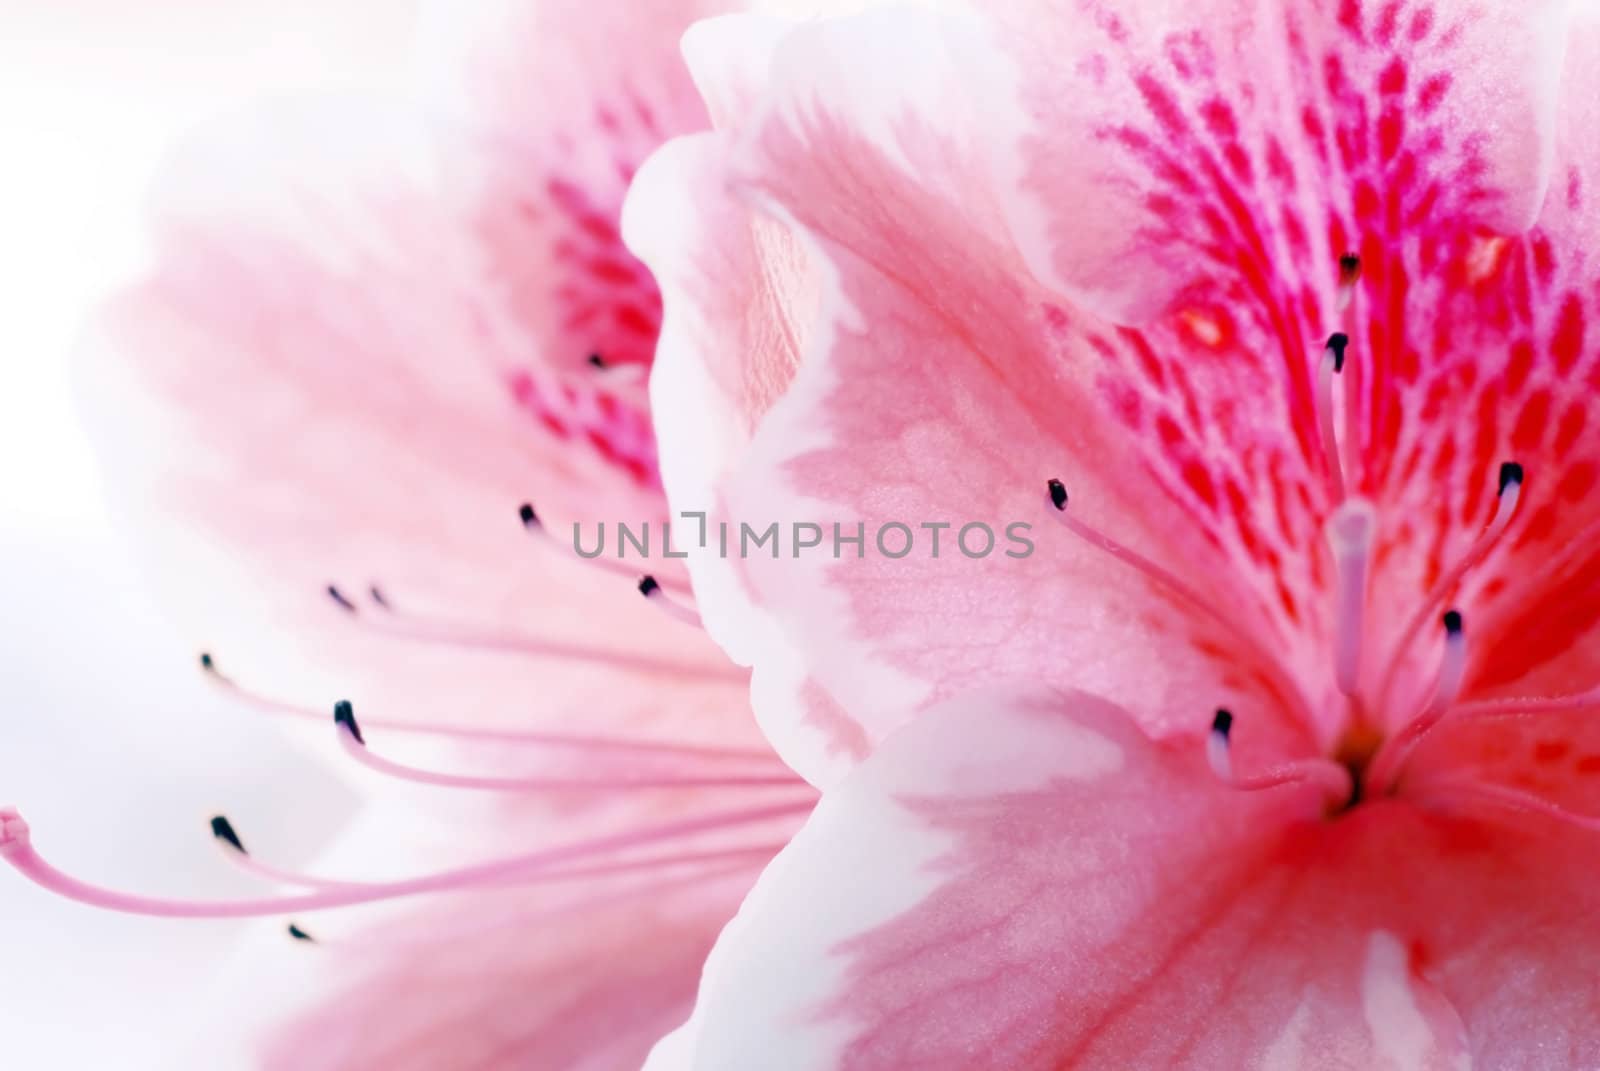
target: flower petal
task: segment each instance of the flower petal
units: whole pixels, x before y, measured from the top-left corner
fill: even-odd
[[[1137,699],[1155,726],[1198,696],[1189,726],[1204,725],[1217,703],[1284,691],[1256,659],[1235,650],[1224,664],[1218,638],[1262,629],[1256,607],[1229,588],[1212,591],[1211,605],[1240,605],[1239,620],[1226,626],[1054,527],[1044,481],[1060,474],[1093,520],[1121,540],[1181,562],[1218,561],[1223,541],[1128,467],[1138,461],[1115,413],[1106,414],[1090,368],[1134,347],[1111,328],[1054,304],[1027,283],[1019,260],[1001,241],[997,210],[969,146],[982,121],[956,79],[983,30],[962,18],[899,10],[798,28],[778,49],[771,96],[732,160],[738,194],[802,236],[824,288],[819,322],[797,343],[809,351],[798,375],[726,480],[720,454],[673,461],[705,474],[673,487],[674,506],[727,517],[732,539],[779,524],[782,560],[732,553],[754,603],[783,623],[783,641],[745,640],[757,667],[757,712],[785,758],[810,777],[825,781],[920,706],[985,682],[1016,677],[1065,683],[1072,675],[1111,692],[1130,667],[1121,654],[1164,647],[1156,685]],[[665,353],[675,348],[674,324],[729,317],[711,288],[673,290]],[[896,560],[870,546],[882,525],[906,525],[916,546]],[[750,368],[776,367],[772,339],[739,321]],[[1304,734],[1282,713],[1256,720],[1265,735]],[[1224,569],[1189,571],[1197,588],[1232,582]],[[678,274],[667,242],[651,260],[664,280]],[[815,525],[820,550],[790,550],[804,524]],[[958,537],[982,552],[984,524],[995,540],[985,561],[961,552]],[[917,74],[885,83],[870,73],[888,68]],[[862,551],[844,543],[860,523],[865,533]],[[696,55],[706,65],[716,42],[705,36]],[[697,196],[716,197],[719,184],[700,181]],[[731,626],[718,636],[742,656]]]
[[[692,21],[732,7],[728,0],[652,0],[648,3],[598,6],[576,0],[493,0],[487,3],[434,5],[425,10],[422,38],[433,43],[437,83],[445,100],[460,95],[459,121],[444,133],[452,179],[462,185],[463,224],[499,295],[546,368],[592,378],[591,354],[610,366],[650,366],[660,316],[659,296],[647,271],[622,245],[617,224],[626,187],[647,155],[670,137],[706,128],[708,119],[678,52],[678,41]]]
[[[1338,878],[1341,866],[1372,861],[1357,847],[1374,827],[1357,817],[1335,826],[1315,823],[1315,793],[1238,793],[1217,783],[1195,751],[1154,746],[1114,707],[1084,695],[967,697],[927,714],[888,740],[821,803],[806,827],[765,873],[710,957],[695,1018],[661,1055],[693,1053],[693,1068],[1076,1067],[1462,1068],[1468,1065],[1463,1025],[1441,995],[1408,931],[1383,925],[1394,888],[1362,888],[1378,871]],[[1372,855],[1402,851],[1398,836]]]
[[[1041,277],[1113,319],[1149,319],[1219,258],[1233,271],[1268,252],[1249,243],[1287,240],[1291,256],[1275,264],[1285,283],[1326,284],[1341,248],[1326,252],[1330,210],[1366,223],[1365,198],[1432,194],[1435,215],[1466,214],[1499,230],[1521,231],[1536,215],[1550,176],[1561,43],[1558,4],[1486,3],[1463,8],[1424,3],[1296,2],[1267,9],[1237,0],[1128,4],[1043,0],[1004,10],[1006,47],[1020,70],[1016,97],[994,103],[996,116],[1021,116],[1008,147],[1013,233]]]
[[[562,445],[524,406],[509,370],[524,362],[527,345],[483,304],[484,277],[468,264],[440,190],[427,137],[379,103],[315,100],[279,109],[210,134],[171,168],[152,271],[108,306],[87,346],[81,371],[113,492],[220,667],[248,687],[326,708],[343,696],[368,716],[508,723],[587,716],[593,723],[676,726],[692,733],[745,735],[741,680],[702,637],[663,618],[627,581],[579,562],[559,548],[572,519],[657,519],[665,503],[606,458]],[[557,542],[533,539],[515,515],[526,498],[538,504]],[[364,609],[346,614],[324,592],[338,584]],[[378,585],[396,611],[391,616],[365,597],[368,584]],[[447,643],[395,637],[395,632],[445,633]]]
[[[278,922],[247,946],[216,1003],[228,1023],[228,1037],[208,1040],[232,1052],[245,1040],[257,1051],[252,1067],[322,1069],[373,1067],[438,1070],[490,1066],[557,1068],[569,1071],[637,1069],[654,1042],[688,1016],[705,955],[763,865],[761,853],[731,854],[729,847],[782,841],[796,823],[785,819],[653,853],[721,852],[712,860],[553,882],[484,886],[418,901],[296,919],[311,942],[289,941]],[[373,807],[319,865],[318,873],[359,873],[360,858],[393,872],[396,849],[434,861],[482,859],[484,851],[506,851],[508,836],[520,832],[536,845],[539,831],[505,813],[491,828],[399,823],[393,811]]]
[[[1595,268],[1585,221],[1593,147],[1592,45],[1568,4],[1294,3],[1267,10],[1229,0],[1199,4],[1046,3],[1018,10],[1015,31],[1001,36],[1020,73],[1015,97],[994,101],[995,114],[1025,117],[1004,146],[1010,227],[1032,268],[1059,290],[1116,319],[1145,320],[1152,361],[1114,373],[1145,406],[1174,402],[1169,361],[1227,360],[1228,372],[1201,385],[1198,427],[1179,416],[1172,429],[1177,455],[1206,449],[1213,421],[1227,431],[1241,403],[1270,415],[1258,459],[1210,460],[1210,483],[1242,488],[1241,502],[1273,503],[1281,521],[1246,542],[1294,550],[1326,515],[1310,379],[1320,339],[1339,329],[1351,336],[1345,476],[1380,508],[1382,581],[1374,591],[1372,648],[1389,651],[1424,593],[1466,552],[1493,511],[1498,466],[1515,459],[1531,474],[1511,540],[1469,578],[1460,600],[1479,623],[1469,687],[1503,686],[1566,654],[1596,620],[1592,600],[1571,598],[1571,584],[1592,585],[1597,574],[1586,493],[1600,467],[1600,443],[1589,428],[1597,352],[1591,336]],[[1349,311],[1338,311],[1339,257],[1358,253],[1362,277]],[[1286,567],[1280,580],[1301,605],[1319,599],[1320,579]],[[1592,683],[1593,667],[1567,665],[1549,675]],[[1407,668],[1424,688],[1432,664]]]

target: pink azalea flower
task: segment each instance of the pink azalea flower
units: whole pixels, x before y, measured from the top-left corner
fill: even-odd
[[[257,1056],[264,1067],[636,1067],[657,1039],[687,1018],[704,953],[764,863],[810,807],[815,794],[775,758],[749,719],[747,681],[694,626],[686,583],[674,561],[583,562],[567,544],[570,524],[659,523],[666,516],[645,389],[661,310],[654,283],[617,234],[622,196],[635,168],[662,140],[708,123],[678,56],[677,39],[691,19],[726,6],[712,0],[609,6],[548,1],[443,7],[427,39],[444,45],[420,100],[290,101],[208,133],[175,160],[160,187],[154,260],[146,276],[110,302],[91,337],[82,374],[114,494],[206,646],[203,668],[245,711],[326,725],[328,751],[418,790],[422,817],[382,810],[316,874],[289,872],[242,850],[250,835],[219,817],[212,827],[232,861],[288,891],[217,904],[124,893],[85,883],[56,868],[16,811],[0,812],[0,857],[60,894],[113,910],[177,917],[291,916],[323,952],[280,942],[306,965],[293,1017],[281,1005]],[[395,902],[348,925],[309,910]]]
[[[793,29],[739,17],[695,28],[686,49],[720,129],[676,141],[650,163],[630,193],[624,232],[664,284],[656,405],[704,392],[748,431],[721,442],[661,423],[673,505],[752,525],[796,519],[866,528],[867,551],[694,562],[705,621],[754,675],[757,715],[786,759],[830,789],[805,828],[767,870],[709,959],[694,1020],[655,1051],[659,1068],[1584,1068],[1600,1065],[1594,833],[1600,826],[1596,700],[1596,347],[1597,25],[1544,5],[1310,0],[1283,5],[1039,0],[991,16],[885,13]],[[1034,554],[970,556],[952,545],[963,523],[1031,523]],[[875,530],[949,523],[938,558],[926,531],[903,559],[876,550]],[[803,249],[814,285],[787,284],[788,248]],[[751,387],[793,376],[780,400]]]

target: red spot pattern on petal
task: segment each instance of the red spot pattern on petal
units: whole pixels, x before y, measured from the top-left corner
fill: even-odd
[[[1147,176],[1152,242],[1185,250],[1196,270],[1168,316],[1150,326],[1095,336],[1102,395],[1128,427],[1141,430],[1150,482],[1188,510],[1195,525],[1240,568],[1267,620],[1311,650],[1325,641],[1326,607],[1328,572],[1315,551],[1330,507],[1312,382],[1321,339],[1341,328],[1353,339],[1345,378],[1356,491],[1373,500],[1386,518],[1379,560],[1401,582],[1384,585],[1375,620],[1389,628],[1463,552],[1493,512],[1499,464],[1516,458],[1530,471],[1517,524],[1501,551],[1472,574],[1459,594],[1493,635],[1546,601],[1526,564],[1546,559],[1592,520],[1582,507],[1597,470],[1583,455],[1597,450],[1587,413],[1600,382],[1600,365],[1587,324],[1596,292],[1594,265],[1571,231],[1549,216],[1525,235],[1495,234],[1481,223],[1498,196],[1480,138],[1452,122],[1466,12],[1408,0],[1272,9],[1283,22],[1294,95],[1287,108],[1272,74],[1195,58],[1203,53],[1189,32],[1162,40],[1157,63],[1125,42],[1109,39],[1097,59],[1103,72],[1126,71],[1146,114],[1117,117],[1104,134]],[[1548,648],[1538,655],[1525,642],[1477,647],[1476,680],[1508,679],[1575,642],[1596,615],[1569,607],[1540,629]],[[1362,271],[1348,312],[1337,311],[1339,256],[1358,253]],[[1581,204],[1581,180],[1571,176],[1555,201]]]

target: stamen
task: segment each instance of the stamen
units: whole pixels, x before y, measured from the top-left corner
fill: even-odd
[[[1230,737],[1233,720],[1231,712],[1220,707],[1215,713],[1211,730],[1207,740],[1207,758],[1213,772],[1222,781],[1233,782],[1231,759]]]
[[[1600,705],[1600,687],[1583,692],[1543,697],[1513,697],[1479,700],[1463,704],[1456,708],[1455,718],[1460,721],[1473,720],[1489,720],[1574,711]]]
[[[1496,509],[1490,521],[1464,557],[1445,573],[1428,594],[1407,624],[1389,659],[1378,693],[1380,709],[1387,700],[1403,661],[1425,622],[1451,592],[1466,572],[1482,560],[1511,523],[1519,503],[1524,476],[1522,466],[1515,462],[1504,462],[1499,469]]]
[[[1339,279],[1337,299],[1337,309],[1341,314],[1347,309],[1353,299],[1355,288],[1361,273],[1361,262],[1358,255],[1347,252],[1339,257]]]
[[[367,726],[390,732],[443,736],[466,742],[487,742],[582,749],[627,751],[651,754],[759,762],[766,764],[782,762],[769,750],[591,735],[523,730],[505,730],[431,723],[367,718]],[[325,723],[326,711],[280,701],[249,691],[221,672],[210,654],[201,654],[201,663],[215,683],[244,704],[266,713]]]
[[[674,862],[697,865],[695,869],[676,875],[649,875],[649,881],[610,889],[598,895],[587,888],[581,897],[530,913],[525,905],[519,903],[486,916],[477,912],[453,919],[453,924],[433,926],[421,937],[409,938],[404,933],[384,934],[380,943],[358,940],[337,942],[355,951],[372,948],[388,954],[410,947],[436,949],[443,944],[475,937],[510,926],[525,927],[536,922],[551,923],[572,911],[622,903],[642,897],[659,897],[676,888],[686,888],[739,872],[747,871],[753,860],[759,862],[775,855],[783,844],[769,844],[701,853],[684,853]],[[590,876],[601,867],[571,869],[543,875],[540,883],[557,881],[570,876]],[[664,858],[658,861],[665,867],[670,861]],[[612,868],[619,871],[625,868],[620,863]]]
[[[1317,402],[1318,418],[1329,477],[1331,499],[1336,505],[1343,502],[1346,493],[1342,461],[1335,426],[1335,376],[1342,372],[1349,339],[1343,332],[1337,332],[1330,336],[1325,346],[1318,373]]]
[[[1277,659],[1269,656],[1254,637],[1235,624],[1211,601],[1204,599],[1171,572],[1135,551],[1123,545],[1067,512],[1069,498],[1064,483],[1052,477],[1047,483],[1049,500],[1059,522],[1076,536],[1091,546],[1108,554],[1170,592],[1213,620],[1254,656],[1258,666],[1269,676],[1277,698],[1283,703],[1296,709],[1300,726],[1313,736],[1308,706],[1296,683],[1283,675]]]
[[[1600,817],[1579,814],[1539,796],[1502,785],[1456,777],[1442,777],[1425,780],[1418,787],[1419,796],[1451,796],[1491,803],[1512,810],[1538,814],[1589,832],[1600,832]]]
[[[1392,790],[1405,761],[1414,750],[1418,742],[1444,718],[1459,694],[1465,671],[1467,648],[1461,613],[1453,609],[1443,614],[1442,623],[1445,631],[1444,650],[1432,698],[1423,711],[1380,747],[1371,764],[1368,781],[1375,794],[1384,794]]]
[[[667,594],[653,575],[647,575],[638,581],[638,590],[646,599],[672,617],[684,623],[701,628],[702,622],[697,612]]]
[[[579,878],[604,876],[653,869],[664,869],[692,863],[715,862],[761,854],[773,855],[784,846],[781,842],[755,845],[650,855],[644,857],[571,866],[560,866],[505,882],[506,886],[536,883],[552,883]],[[240,847],[236,849],[237,839],[229,840],[216,833],[219,822],[231,832],[232,826],[224,816],[217,816],[211,823],[219,843],[230,845],[224,854],[235,866],[251,876],[276,884],[323,889],[370,890],[383,888],[383,883],[329,879],[289,870],[257,861]]]
[[[326,588],[326,594],[342,609],[349,613],[354,614],[358,613],[358,608],[355,603],[345,596],[335,584],[329,584]]]
[[[523,503],[519,508],[519,516],[525,529],[562,555],[576,562],[597,568],[615,575],[627,576],[631,579],[637,579],[638,571],[628,563],[599,555],[588,557],[578,554],[575,548],[566,544],[559,539],[544,525],[531,503]],[[668,583],[682,591],[687,592],[687,586],[670,578]]]
[[[142,896],[91,885],[56,868],[33,850],[28,825],[14,809],[0,808],[0,856],[30,881],[67,899],[108,910],[158,917],[212,918],[256,917],[343,907],[504,882],[540,872],[556,864],[726,828],[754,824],[810,811],[815,802],[808,800],[710,814],[539,851],[379,885],[369,889],[331,889],[274,897],[218,901],[189,901]]]
[[[336,601],[350,613],[352,621],[368,631],[390,638],[470,650],[502,653],[510,655],[572,659],[605,664],[652,673],[691,674],[708,678],[728,678],[740,676],[740,672],[730,665],[696,665],[672,659],[648,656],[627,651],[507,633],[486,631],[466,624],[400,611],[390,602],[384,615],[361,614],[355,604],[340,594]]]
[[[287,933],[296,940],[309,943],[316,943],[316,940],[307,932],[294,923],[289,923],[287,927]]]
[[[228,818],[218,814],[211,819],[212,834],[218,843],[225,846],[224,856],[234,867],[251,876],[271,883],[322,889],[369,889],[375,887],[369,883],[332,881],[284,870],[257,860],[247,852]]]
[[[1359,691],[1360,661],[1364,638],[1368,580],[1376,528],[1376,514],[1370,503],[1360,498],[1352,498],[1335,510],[1327,522],[1326,533],[1333,554],[1337,576],[1335,596],[1334,651],[1335,680],[1341,692],[1353,699]]]
[[[1234,718],[1230,711],[1220,708],[1216,711],[1207,739],[1206,750],[1208,764],[1218,779],[1232,788],[1243,791],[1258,791],[1293,785],[1312,785],[1321,787],[1331,805],[1342,806],[1353,797],[1353,784],[1350,774],[1342,765],[1329,759],[1315,758],[1284,763],[1261,774],[1246,778],[1237,777],[1233,769],[1231,755],[1231,734]]]
[[[593,367],[599,369],[603,369],[607,367],[606,363],[600,353],[590,353],[586,361]]]
[[[347,754],[366,767],[401,780],[447,788],[488,791],[521,792],[587,791],[613,792],[683,788],[782,787],[809,787],[794,774],[754,776],[631,776],[575,778],[526,777],[489,777],[438,772],[401,763],[375,754],[367,747],[348,701],[341,701],[335,705],[334,719],[340,741]]]

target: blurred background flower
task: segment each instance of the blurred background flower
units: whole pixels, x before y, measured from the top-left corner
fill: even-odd
[[[0,408],[0,590],[6,621],[0,652],[4,729],[0,758],[0,793],[50,827],[52,848],[90,877],[207,896],[240,894],[251,885],[219,861],[204,820],[225,805],[260,848],[291,865],[307,861],[355,808],[339,778],[206,686],[194,668],[194,650],[162,616],[109,526],[104,498],[69,388],[68,355],[94,298],[139,264],[143,192],[165,150],[188,128],[263,92],[386,87],[404,79],[414,11],[406,0],[346,0],[342,3],[174,0],[149,6],[76,0],[45,5],[6,0],[0,10],[0,124],[8,144],[0,178],[0,305],[7,331]],[[217,1030],[200,1021],[206,991],[240,935],[235,923],[193,924],[98,914],[15,881],[0,882],[0,916],[9,922],[0,977],[0,1028],[7,1038],[7,1065],[32,1071],[103,1066],[139,1068],[168,1064],[176,1039]],[[174,831],[139,843],[104,817],[134,813],[151,830]]]

